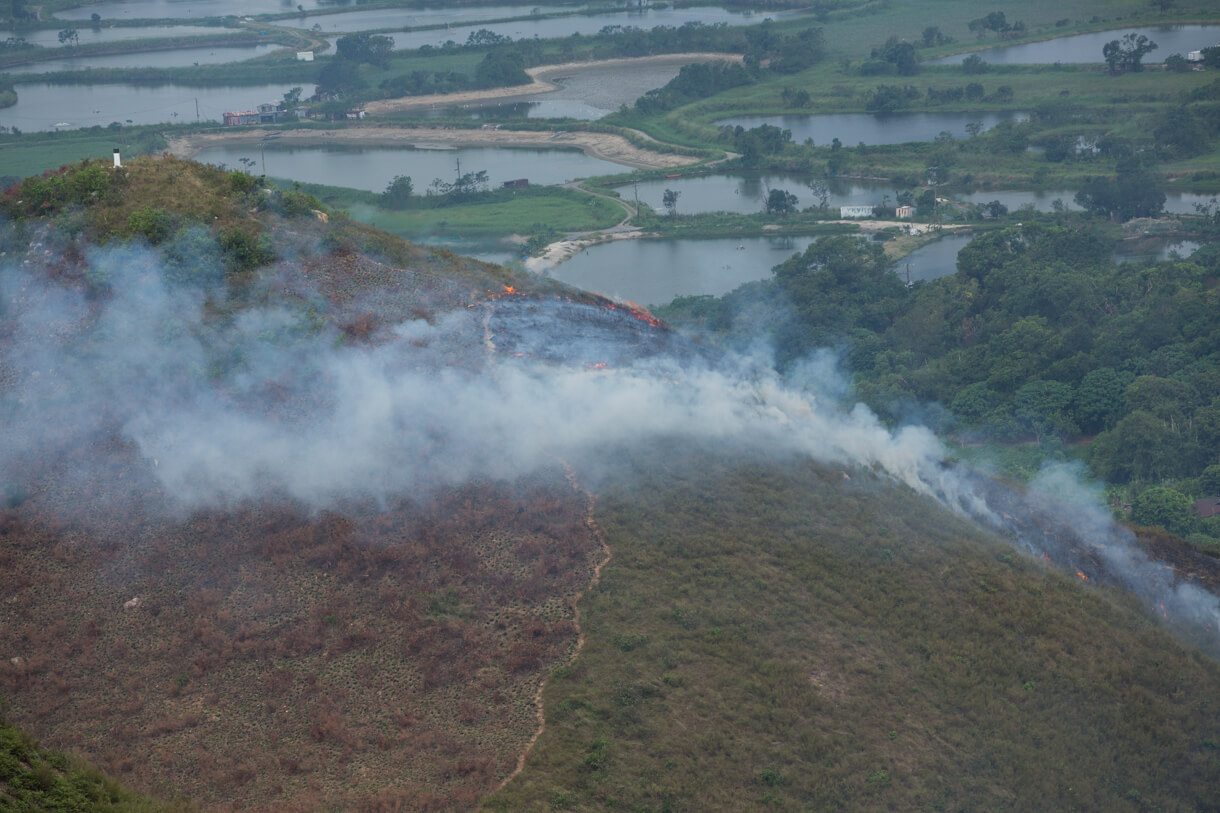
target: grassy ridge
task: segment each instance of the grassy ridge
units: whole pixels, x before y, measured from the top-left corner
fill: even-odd
[[[548,726],[520,778],[486,804],[491,809],[746,810],[770,804],[782,810],[1206,809],[1220,779],[1220,718],[1214,701],[1220,666],[1179,645],[1123,597],[1084,588],[895,488],[811,466],[755,466],[672,450],[636,464],[644,482],[605,493],[598,516],[614,555],[598,589],[582,603],[587,644],[575,664],[556,672],[545,693]]]

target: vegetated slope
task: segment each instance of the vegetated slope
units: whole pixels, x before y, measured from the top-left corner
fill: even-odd
[[[536,727],[534,696],[544,672],[567,659],[576,642],[572,599],[589,581],[601,544],[587,523],[587,497],[573,488],[559,461],[533,467],[528,476],[446,478],[444,438],[436,437],[427,462],[391,450],[380,467],[336,463],[361,438],[363,423],[339,410],[381,402],[340,376],[371,356],[410,369],[419,395],[443,368],[474,373],[489,360],[483,303],[515,281],[506,270],[411,245],[329,214],[301,192],[266,190],[251,177],[163,157],[116,168],[88,162],[28,181],[6,193],[0,292],[0,406],[3,410],[0,553],[0,693],[9,699],[11,720],[56,747],[78,752],[140,790],[213,808],[274,809],[448,809],[472,805],[512,770]],[[310,421],[331,416],[330,449],[310,448],[278,474],[266,467],[307,444]],[[163,420],[167,447],[151,451],[140,428]],[[273,435],[280,445],[243,472],[242,457]],[[223,442],[214,418],[239,433]],[[422,443],[436,428],[420,416]],[[307,492],[283,487],[292,474]]]
[[[185,803],[164,804],[132,792],[77,758],[44,748],[26,733],[0,720],[0,809],[11,811],[55,810],[60,811],[94,811],[106,813],[154,813],[158,811],[186,811],[194,809]]]
[[[575,663],[556,672],[545,691],[546,728],[520,776],[486,803],[489,809],[742,810],[773,806],[777,809],[962,810],[1203,810],[1212,808],[1220,781],[1220,666],[1174,640],[1126,595],[1059,572],[908,492],[855,471],[845,473],[810,464],[776,465],[670,443],[633,460],[638,482],[604,490],[597,517],[613,553],[598,586],[581,604],[587,643]]]

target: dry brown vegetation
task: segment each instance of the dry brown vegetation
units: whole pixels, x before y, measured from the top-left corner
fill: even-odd
[[[476,483],[318,511],[275,498],[175,517],[154,468],[122,435],[119,416],[102,415],[103,430],[44,459],[22,461],[26,481],[0,515],[0,690],[9,701],[9,719],[49,745],[80,754],[137,789],[165,798],[186,797],[209,809],[439,810],[472,806],[510,773],[537,726],[535,697],[543,674],[568,659],[577,642],[573,598],[588,585],[602,546],[587,523],[587,496],[573,489],[559,465],[526,481]],[[377,343],[386,326],[483,301],[511,282],[520,290],[529,286],[505,270],[409,244],[338,217],[316,218],[303,197],[265,191],[250,177],[165,157],[133,161],[119,172],[87,162],[46,176],[3,202],[10,217],[29,219],[32,238],[20,250],[57,285],[104,299],[87,275],[90,245],[142,234],[155,244],[201,228],[213,236],[238,228],[251,237],[226,250],[228,296],[213,317],[272,301],[315,310],[346,342]],[[47,406],[46,425],[65,420],[76,394],[64,384]],[[290,414],[299,407],[288,391],[257,393],[270,408]],[[0,395],[15,392],[18,372],[0,363]],[[271,235],[272,265],[256,242]],[[46,327],[69,335],[80,326],[65,322]]]
[[[212,808],[306,809],[323,802],[351,809],[445,809],[471,805],[508,773],[535,727],[533,697],[543,671],[566,659],[576,640],[571,598],[588,582],[599,547],[585,524],[585,500],[557,475],[531,484],[475,484],[429,500],[309,516],[289,506],[250,505],[225,513],[199,513],[182,523],[115,523],[98,532],[27,511],[7,510],[0,519],[0,630],[0,690],[12,703],[12,719],[55,746],[75,750],[134,786],[167,797],[184,795]]]

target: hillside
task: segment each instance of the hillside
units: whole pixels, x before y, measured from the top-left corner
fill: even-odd
[[[120,170],[87,161],[5,192],[0,263],[0,492],[0,685],[10,720],[49,745],[82,756],[139,791],[213,810],[575,809],[740,810],[771,803],[781,809],[1207,809],[1220,785],[1216,568],[1192,559],[1156,562],[1058,479],[1026,494],[949,464],[935,436],[917,426],[891,431],[865,410],[843,411],[833,374],[810,362],[782,381],[762,364],[694,343],[637,309],[400,240],[353,223],[297,190],[265,190],[257,179],[171,158],[143,158]]]

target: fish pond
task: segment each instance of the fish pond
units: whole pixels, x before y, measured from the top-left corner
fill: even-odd
[[[998,112],[930,112],[858,113],[744,116],[715,121],[718,126],[739,126],[750,129],[766,124],[791,131],[793,142],[803,143],[811,139],[814,144],[826,146],[837,137],[844,146],[893,144],[932,141],[942,132],[950,132],[956,139],[968,136],[967,125],[978,122],[986,130],[1004,121],[1025,121],[1029,114],[1015,111]]]
[[[253,162],[252,171],[303,182],[383,192],[393,177],[400,175],[411,177],[417,194],[422,194],[433,180],[439,178],[451,183],[460,174],[486,171],[491,187],[522,178],[535,185],[559,184],[578,178],[624,171],[621,165],[588,156],[578,149],[494,147],[430,148],[426,145],[376,146],[359,147],[346,145],[291,146],[275,141],[209,147],[195,158],[201,162],[241,169],[243,159]]]

